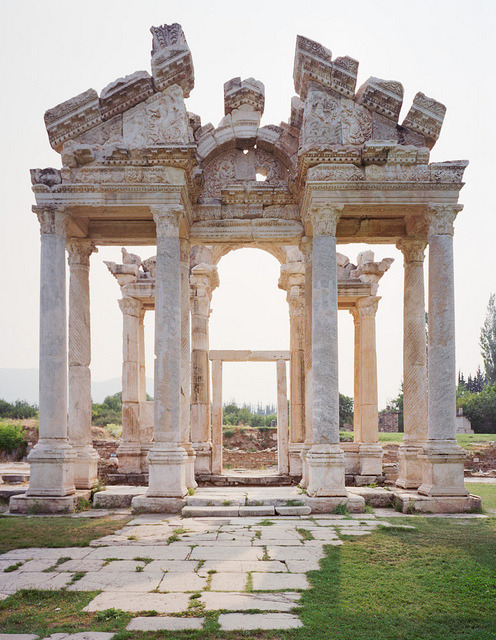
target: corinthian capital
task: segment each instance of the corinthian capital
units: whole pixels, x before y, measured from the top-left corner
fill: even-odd
[[[376,296],[367,296],[369,297],[359,298],[356,303],[357,314],[359,317],[370,316],[375,316],[378,308],[378,304],[381,298],[382,297]]]
[[[457,213],[463,209],[463,205],[453,204],[431,204],[426,215],[429,228],[428,233],[430,235],[453,235],[453,224],[456,217]]]
[[[67,241],[66,246],[68,253],[68,262],[69,266],[82,266],[89,267],[89,258],[93,252],[98,252],[98,250],[94,243],[90,240],[85,238],[72,238]]]
[[[311,208],[310,216],[312,221],[313,237],[325,235],[336,236],[336,231],[337,223],[341,214],[343,209],[342,205],[337,206],[323,205],[316,205]]]
[[[179,224],[185,209],[180,205],[151,205],[150,210],[156,223],[157,233],[157,237],[179,237]]]
[[[129,297],[125,297],[117,301],[123,314],[132,316],[139,317],[142,309],[142,302],[135,298]]]
[[[417,236],[403,236],[396,244],[397,248],[401,250],[403,254],[405,263],[418,262],[423,262],[424,258],[425,249],[427,245],[427,241],[425,238]]]
[[[40,231],[41,235],[50,234],[65,237],[67,229],[68,222],[70,218],[64,209],[55,205],[48,205],[50,206],[37,207],[33,207],[33,210],[37,215],[40,225]]]

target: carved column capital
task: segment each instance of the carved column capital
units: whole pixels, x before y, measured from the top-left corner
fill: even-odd
[[[184,208],[180,205],[153,205],[149,207],[156,224],[157,232],[157,237],[179,237],[179,227],[180,221],[184,213]]]
[[[86,238],[72,238],[67,241],[66,246],[68,253],[68,263],[70,267],[79,266],[89,267],[89,261],[90,257],[93,252],[98,252],[98,249],[92,241]]]
[[[453,224],[456,217],[457,213],[463,209],[463,205],[455,204],[430,204],[426,216],[429,228],[428,235],[453,235]]]
[[[424,262],[424,255],[427,242],[426,238],[418,236],[403,236],[396,244],[397,248],[400,249],[403,254],[405,263],[418,262]]]
[[[317,205],[311,207],[310,216],[312,224],[313,236],[321,236],[323,235],[336,236],[336,229],[339,218],[343,210],[343,206]]]
[[[367,296],[369,297],[359,298],[356,302],[356,312],[358,317],[371,316],[375,316],[378,308],[378,304],[381,298],[382,297],[376,296]]]
[[[197,315],[201,315],[207,317],[210,315],[210,305],[212,292],[218,284],[217,266],[209,265],[198,265],[193,268],[190,278],[190,302],[192,314]]]
[[[142,302],[135,298],[129,297],[125,297],[117,301],[123,314],[132,316],[139,317],[142,309]]]
[[[41,235],[57,235],[65,238],[67,231],[67,226],[70,219],[64,208],[54,205],[48,205],[46,206],[39,206],[33,207],[33,210],[37,215],[40,225],[40,231]]]

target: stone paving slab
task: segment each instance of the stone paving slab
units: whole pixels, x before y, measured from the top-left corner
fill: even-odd
[[[201,577],[195,573],[181,573],[177,572],[164,574],[158,589],[162,592],[192,592],[204,590],[207,584],[207,580],[205,577]]]
[[[283,573],[252,573],[252,582],[253,590],[277,591],[283,589],[309,589],[309,584],[305,575],[301,574]]]
[[[12,594],[21,589],[59,590],[66,586],[72,580],[73,573],[52,572],[48,573],[40,572],[13,572],[0,574],[0,592]]]
[[[131,572],[127,571],[119,572],[111,572],[105,573],[100,571],[98,572],[88,572],[79,580],[68,587],[68,591],[87,591],[98,590],[118,592],[148,592],[158,587],[163,576],[162,572]]]
[[[320,570],[320,565],[318,560],[311,561],[305,560],[287,560],[285,564],[286,564],[289,572],[294,573],[299,573],[304,574],[309,571],[314,570]]]
[[[204,622],[204,618],[188,618],[159,616],[151,616],[149,617],[136,617],[129,623],[126,629],[130,631],[150,631],[169,630],[173,631],[186,630],[198,630],[202,628]]]
[[[40,637],[38,635],[30,634],[12,634],[0,633],[0,640],[36,640]]]
[[[230,592],[237,591],[244,591],[246,587],[248,577],[248,573],[226,572],[218,573],[212,575],[210,587],[211,591],[226,591]],[[271,575],[280,575],[278,574],[268,574]]]
[[[285,611],[289,611],[296,606],[300,597],[300,593],[283,592],[285,593],[237,593],[203,592],[200,601],[205,604],[206,610],[210,610],[225,609],[235,611],[239,611],[252,609]]]
[[[183,561],[179,560],[155,560],[145,565],[144,572],[160,572],[158,571],[167,572],[192,573],[198,565],[198,561],[194,560]]]
[[[282,561],[291,560],[297,560],[312,561],[320,559],[324,554],[321,547],[310,547],[301,545],[300,547],[292,546],[283,547],[273,546],[267,546],[267,553],[272,560],[278,560]]]
[[[60,633],[56,633],[49,636],[44,640],[110,640],[114,637],[115,633],[98,632],[92,631],[87,632],[79,632],[74,634]]]
[[[191,548],[185,545],[178,547],[173,547],[173,545],[155,546],[138,545],[128,546],[100,547],[93,549],[89,557],[92,559],[96,558],[101,559],[112,558],[133,560],[136,557],[147,557],[164,560],[186,560],[191,552]]]
[[[246,614],[238,613],[220,614],[218,621],[222,630],[226,631],[237,630],[251,630],[288,629],[299,628],[303,626],[302,622],[297,616],[286,613]]]
[[[88,612],[101,611],[111,608],[119,609],[130,612],[151,611],[155,611],[158,613],[179,613],[187,610],[189,602],[189,596],[185,593],[169,593],[165,594],[159,593],[127,592],[120,591],[118,592],[107,591],[100,594],[93,599],[83,610]]]
[[[206,561],[198,572],[203,573],[214,570],[220,572],[235,572],[239,573],[244,572],[287,572],[288,570],[287,566],[283,562],[277,561],[264,561],[260,560],[256,561]]]
[[[191,552],[190,559],[197,560],[229,560],[252,561],[261,559],[264,553],[262,548],[244,547],[222,546],[217,545],[213,547],[195,547]]]

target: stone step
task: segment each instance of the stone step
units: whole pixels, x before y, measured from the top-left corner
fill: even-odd
[[[297,506],[285,506],[261,505],[251,506],[239,505],[223,506],[219,505],[213,506],[197,506],[189,504],[183,508],[181,513],[183,517],[235,517],[239,516],[246,517],[287,516],[309,515],[311,512],[311,508],[305,505]]]
[[[228,486],[290,486],[299,482],[300,478],[293,478],[288,475],[263,475],[265,474],[255,475],[238,473],[212,475],[208,474],[202,475],[197,475],[196,479],[199,485]]]

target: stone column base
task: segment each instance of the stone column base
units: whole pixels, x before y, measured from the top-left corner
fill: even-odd
[[[198,486],[195,477],[195,461],[196,455],[191,443],[181,443],[188,456],[185,467],[185,482],[187,490],[194,489]]]
[[[98,462],[100,458],[99,454],[90,444],[85,445],[73,445],[73,449],[76,454],[76,459],[74,465],[74,483],[76,489],[91,489],[98,483]]]
[[[119,473],[141,473],[141,444],[138,442],[123,441],[119,446],[117,450],[118,464]]]
[[[394,492],[395,508],[400,509],[404,513],[459,513],[480,511],[482,506],[480,497],[475,495],[459,496],[425,496],[413,491],[400,491],[398,490]]]
[[[192,443],[192,446],[196,455],[195,464],[195,473],[203,475],[212,473],[212,447],[211,443],[205,442],[206,443],[201,442],[197,443]]]
[[[453,441],[441,440],[436,441],[432,440],[427,442],[420,457],[422,461],[422,484],[418,490],[419,494],[433,497],[440,496],[468,496],[469,494],[464,485],[464,461],[467,453]]]
[[[186,468],[188,459],[188,455],[182,446],[172,443],[155,443],[148,455],[149,469],[149,485],[146,494],[146,498],[182,498],[187,494],[186,477]]]
[[[371,476],[378,476],[382,475],[382,467],[383,449],[381,445],[377,443],[360,443],[359,447],[360,469],[359,475],[364,476],[370,475]]]
[[[76,454],[68,442],[56,443],[52,441],[45,442],[41,439],[31,451],[28,457],[30,464],[30,484],[25,496],[46,497],[61,497],[75,494],[74,477],[74,463],[76,459]]]
[[[398,452],[399,478],[396,481],[396,486],[406,489],[417,489],[422,483],[422,461],[419,456],[423,453],[424,444],[403,444],[399,447]]]
[[[300,487],[306,489],[308,486],[309,479],[308,468],[307,455],[311,447],[311,445],[307,443],[304,443],[301,451],[300,455],[302,462],[302,477],[300,483]]]
[[[153,442],[142,442],[140,447],[141,449],[141,457],[140,459],[141,473],[148,473],[148,455],[149,451],[153,448]]]
[[[186,500],[179,498],[150,497],[144,496],[136,496],[132,498],[131,505],[132,512],[135,514],[144,513],[178,513],[186,504]]]
[[[289,443],[289,475],[294,477],[295,476],[303,476],[303,462],[301,457],[301,453],[304,446],[304,443]]]
[[[83,491],[76,491],[73,495],[55,497],[41,496],[29,496],[23,494],[12,496],[9,503],[9,513],[24,514],[32,515],[37,514],[69,514],[74,512],[79,501],[82,500],[89,501],[91,497],[91,491],[87,490]]]
[[[344,453],[337,444],[335,445],[313,445],[306,455],[306,460],[308,467],[308,478],[307,495],[311,497],[325,497],[329,496],[333,497],[340,496],[347,497],[348,494],[345,488],[345,458]]]

